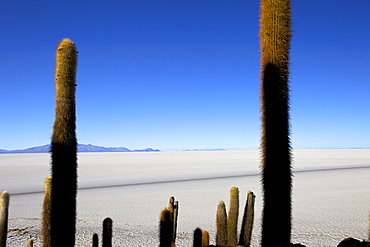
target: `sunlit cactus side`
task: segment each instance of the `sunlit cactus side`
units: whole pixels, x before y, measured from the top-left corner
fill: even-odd
[[[243,217],[242,225],[239,240],[239,245],[244,246],[250,246],[254,219],[254,210],[255,196],[253,192],[248,190],[247,195],[247,199]]]
[[[230,191],[230,204],[227,219],[227,238],[228,240],[227,245],[230,246],[236,246],[237,244],[237,227],[238,223],[239,205],[239,190],[237,187],[233,187]]]
[[[113,222],[111,218],[105,218],[103,222],[103,227],[102,242],[102,246],[105,247],[112,247],[112,243],[113,229]]]
[[[76,217],[77,174],[77,153],[75,101],[77,54],[75,43],[68,39],[64,39],[57,45],[56,56],[55,83],[56,93],[55,118],[51,143],[51,169],[53,180],[51,211],[51,245],[54,247],[73,247],[75,243]]]
[[[179,203],[178,201],[174,201],[174,205],[173,218],[173,236],[172,240],[174,244],[176,240],[177,230],[178,213],[179,211]]]
[[[92,247],[98,247],[99,243],[99,238],[97,233],[93,233],[92,238]]]
[[[268,247],[282,243],[289,243],[291,236],[291,192],[292,188],[291,155],[289,116],[289,56],[291,33],[291,15],[290,0],[261,0],[260,17],[260,33],[261,65],[261,92],[260,96],[261,104],[261,114],[262,127],[261,150],[262,162],[261,166],[262,172],[263,202],[262,225],[262,239],[261,243],[262,247]]]
[[[160,244],[159,246],[162,247],[171,247],[172,241],[172,236],[173,226],[171,216],[171,212],[168,208],[164,208],[161,212],[160,217],[160,222],[159,226],[160,230],[159,234]]]
[[[51,215],[51,199],[52,181],[52,177],[50,176],[45,180],[44,187],[44,199],[43,203],[42,220],[42,246],[45,247],[51,247],[51,240],[50,235],[51,221],[50,223]]]
[[[172,225],[173,227],[172,233],[172,237],[171,238],[173,243],[175,243],[177,230],[177,226],[178,212],[178,201],[175,201],[175,199],[172,195],[169,200],[168,207],[167,207],[170,212]]]
[[[203,231],[202,234],[202,247],[206,247],[209,246],[209,235],[208,231]]]
[[[0,196],[0,247],[5,247],[6,245],[7,240],[8,224],[9,203],[9,194],[7,191],[3,191]]]
[[[202,247],[202,230],[200,228],[196,228],[194,232],[193,239],[193,247]]]
[[[227,218],[226,207],[224,201],[219,201],[217,208],[216,219],[216,246],[226,246],[227,244]]]

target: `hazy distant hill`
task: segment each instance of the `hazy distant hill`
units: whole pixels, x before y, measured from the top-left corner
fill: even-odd
[[[78,144],[78,152],[157,152],[161,151],[157,149],[147,148],[145,149],[131,150],[124,147],[110,147],[96,146],[89,144]],[[31,147],[31,148],[15,150],[8,150],[0,149],[0,153],[48,153],[50,150],[50,145],[42,145],[44,146]]]

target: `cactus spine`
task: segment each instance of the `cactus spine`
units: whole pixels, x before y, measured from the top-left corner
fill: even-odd
[[[159,224],[160,232],[159,236],[160,240],[160,247],[171,247],[172,240],[172,236],[173,226],[171,216],[171,212],[168,208],[164,208],[161,212],[160,217],[160,226]]]
[[[111,218],[105,218],[103,222],[103,227],[102,242],[102,246],[105,247],[112,247],[112,232],[113,222]]]
[[[239,190],[237,187],[233,187],[230,191],[230,205],[227,220],[227,232],[228,246],[236,246],[237,244],[237,227],[238,223],[239,205]]]
[[[241,232],[240,231],[239,245],[244,246],[250,246],[251,239],[253,227],[254,215],[254,208],[255,196],[253,192],[248,190],[247,195],[247,200],[244,213],[242,225]]]
[[[42,222],[42,246],[45,247],[51,247],[50,230],[51,225],[50,221],[51,211],[51,199],[52,181],[52,177],[50,176],[45,180],[44,187],[44,199],[43,203]]]
[[[6,245],[7,240],[8,222],[9,202],[9,195],[7,191],[3,191],[0,196],[0,247],[5,247]]]
[[[226,209],[224,201],[219,201],[217,208],[216,219],[216,246],[226,246],[227,244],[227,218]]]
[[[51,143],[51,161],[52,165],[51,169],[53,180],[52,198],[51,207],[51,227],[50,231],[51,243],[53,247],[63,246],[64,247],[73,247],[75,243],[76,213],[77,177],[77,143],[75,129],[76,129],[75,102],[75,84],[77,60],[77,53],[75,45],[70,39],[64,39],[57,45],[56,56],[55,83],[56,93],[55,118]]]
[[[261,74],[261,93],[260,97],[261,103],[262,136],[261,140],[262,158],[262,180],[264,200],[262,220],[262,247],[267,247],[282,243],[290,242],[291,228],[291,184],[292,180],[291,167],[291,149],[289,135],[289,87],[288,83],[289,71],[289,54],[291,34],[291,19],[290,0],[261,0],[260,19]]]

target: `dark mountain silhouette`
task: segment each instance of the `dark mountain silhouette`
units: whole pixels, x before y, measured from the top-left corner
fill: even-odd
[[[78,144],[78,152],[159,152],[160,150],[151,148],[141,149],[131,150],[124,147],[110,147],[96,146],[89,144]],[[40,146],[23,149],[13,150],[8,150],[0,149],[0,153],[48,153],[50,150],[50,145],[42,145],[44,146]]]

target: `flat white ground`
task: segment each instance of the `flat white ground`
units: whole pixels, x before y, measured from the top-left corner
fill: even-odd
[[[160,211],[166,206],[170,196],[174,196],[179,201],[178,246],[191,246],[192,232],[197,226],[211,233],[211,244],[214,244],[215,216],[218,201],[223,200],[228,208],[230,187],[239,186],[240,194],[240,217],[243,213],[247,190],[252,190],[256,195],[255,220],[252,245],[259,246],[262,201],[259,171],[259,151],[212,151],[210,152],[166,152],[144,153],[79,153],[78,158],[79,167],[78,216],[78,246],[88,246],[93,232],[101,232],[101,223],[105,217],[111,217],[114,222],[113,242],[115,246],[158,246],[158,224]],[[349,236],[366,239],[368,226],[368,213],[370,209],[370,150],[363,149],[343,150],[297,150],[293,152],[293,218],[292,241],[299,242],[308,246],[335,246],[344,238]],[[35,246],[39,246],[39,233],[44,181],[50,174],[50,154],[0,154],[0,190],[6,190],[11,194],[9,222],[10,234],[7,246],[16,246],[21,240],[25,243],[30,236],[35,238]]]

